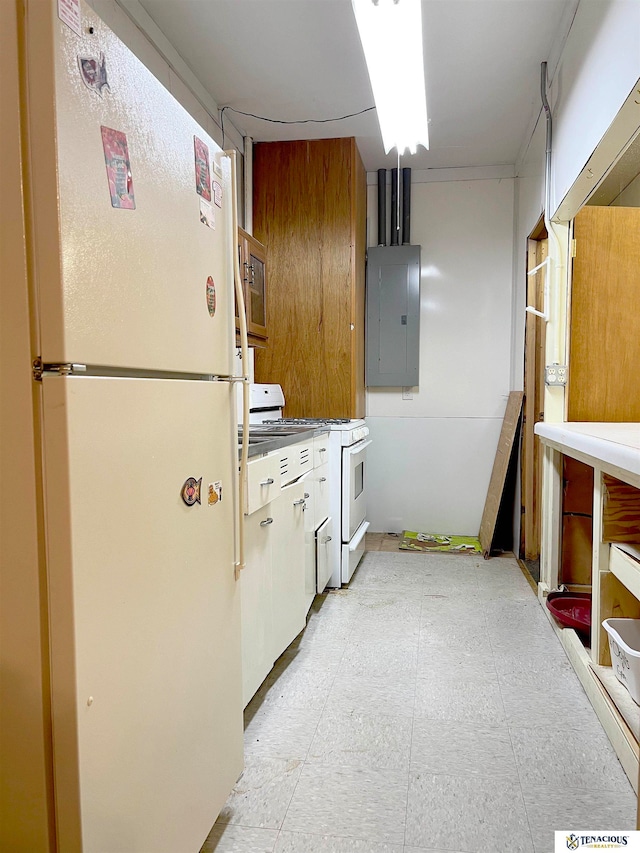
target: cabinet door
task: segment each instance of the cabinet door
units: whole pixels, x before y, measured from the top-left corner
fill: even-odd
[[[273,518],[270,504],[245,518],[246,565],[241,574],[241,609],[243,688],[243,706],[247,705],[271,669],[276,657],[273,653],[273,629],[271,600],[272,584],[272,536]]]
[[[245,273],[246,277],[245,297],[247,301],[248,327],[249,333],[258,337],[267,338],[266,293],[266,259],[264,247],[251,237],[247,236],[246,241]]]
[[[314,508],[315,504],[313,482],[307,481],[306,491],[304,493],[305,505],[303,505],[305,538],[305,613],[308,613],[316,593],[316,563],[315,514]]]
[[[567,421],[634,422],[640,419],[640,398],[638,394],[637,378],[640,372],[640,313],[638,309],[638,270],[640,262],[640,208],[585,206],[574,220],[575,254],[572,273],[569,372]]]
[[[317,590],[318,594],[322,593],[327,584],[332,573],[330,554],[330,543],[333,537],[333,524],[332,519],[330,516],[318,529],[316,535],[316,556],[317,578]]]
[[[366,174],[354,138],[342,139],[255,143],[253,150],[253,223],[255,236],[268,247],[269,287],[269,346],[256,354],[256,381],[281,383],[287,402],[287,415],[294,417],[363,417],[365,413],[364,367],[365,254],[366,246]],[[292,358],[292,353],[304,353],[303,358]],[[334,370],[327,370],[328,363],[336,366]]]
[[[238,250],[240,274],[242,282],[248,333],[253,342],[260,346],[265,346],[254,339],[266,340],[267,336],[266,299],[266,251],[264,246],[242,229],[238,229]],[[239,310],[236,299],[235,306],[236,329],[239,330]]]
[[[314,470],[313,475],[314,509],[314,522],[316,529],[326,519],[329,514],[329,463],[325,462],[324,464]]]
[[[307,485],[302,481],[297,481],[282,489],[279,497],[271,504],[273,521],[271,533],[272,539],[272,587],[271,591],[273,632],[273,660],[281,654],[305,626],[305,564],[304,495]]]

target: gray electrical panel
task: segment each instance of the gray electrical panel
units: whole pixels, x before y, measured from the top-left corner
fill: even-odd
[[[418,386],[419,380],[420,294],[420,246],[414,245],[371,247],[367,252],[366,305],[366,385],[371,387],[398,386]]]

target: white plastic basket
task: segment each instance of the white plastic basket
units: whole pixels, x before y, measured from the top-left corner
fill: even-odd
[[[636,703],[640,705],[640,619],[617,618],[605,619],[602,624],[608,635],[609,645],[613,669],[619,681],[625,686]]]

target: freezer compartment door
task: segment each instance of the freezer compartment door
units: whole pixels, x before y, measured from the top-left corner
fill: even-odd
[[[231,233],[231,172],[229,159],[189,114],[87,5],[82,4],[82,36],[52,16],[50,4],[30,4],[29,49],[32,150],[37,285],[40,302],[42,358],[45,362],[72,362],[130,368],[231,375],[234,340],[232,263],[236,240]],[[42,35],[41,7],[52,21],[53,32]]]
[[[234,576],[235,432],[232,389],[228,385],[197,381],[47,377],[43,381],[45,491],[51,649],[54,761],[60,850],[160,852],[198,850],[242,769],[242,713],[239,591]]]

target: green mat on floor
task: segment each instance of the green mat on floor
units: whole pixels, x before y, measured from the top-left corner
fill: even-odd
[[[447,535],[443,534],[421,533],[410,531],[404,531],[398,549],[425,552],[446,552],[466,554],[482,554],[482,549],[478,538],[471,536]]]

